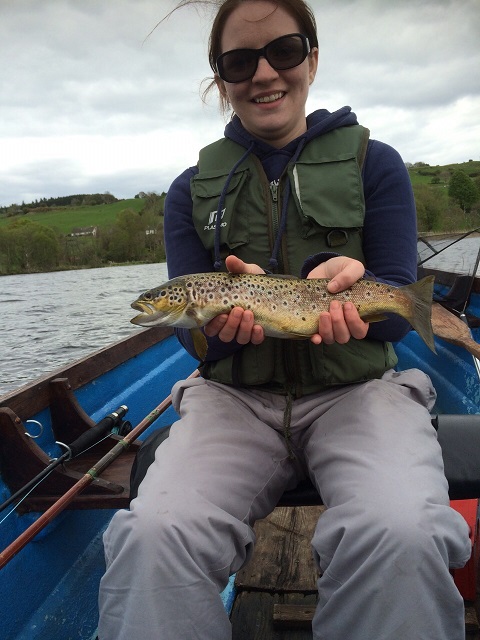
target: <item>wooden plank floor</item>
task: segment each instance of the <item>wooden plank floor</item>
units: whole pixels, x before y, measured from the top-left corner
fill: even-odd
[[[233,640],[312,640],[310,616],[316,602],[316,584],[318,573],[313,560],[310,543],[317,521],[323,511],[324,507],[297,507],[293,508],[278,508],[267,518],[256,524],[257,541],[254,554],[250,562],[236,576],[237,595],[231,615],[233,631]],[[477,614],[479,610],[478,603],[470,603],[466,608],[465,627],[467,640],[480,640]],[[296,621],[293,625],[281,621],[284,612],[291,619],[289,607],[293,603]]]
[[[280,626],[274,625],[274,606],[295,604],[301,606],[298,613],[301,619],[304,607],[313,607],[316,602],[318,572],[314,564],[310,546],[310,541],[318,519],[324,509],[323,507],[298,507],[294,508],[278,508],[266,519],[256,524],[257,541],[252,559],[236,576],[237,596],[232,613],[233,640],[312,640],[311,621],[297,627]]]

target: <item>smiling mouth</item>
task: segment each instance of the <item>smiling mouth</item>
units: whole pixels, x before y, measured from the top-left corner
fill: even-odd
[[[268,96],[264,96],[259,98],[254,98],[254,102],[257,104],[269,103],[277,101],[285,95],[285,92],[278,92]]]

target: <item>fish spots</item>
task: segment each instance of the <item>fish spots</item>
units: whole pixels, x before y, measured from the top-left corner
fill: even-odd
[[[170,286],[163,290],[160,294],[162,297],[166,297],[170,306],[176,306],[184,303],[185,297],[185,292],[183,287],[178,285],[174,286]]]

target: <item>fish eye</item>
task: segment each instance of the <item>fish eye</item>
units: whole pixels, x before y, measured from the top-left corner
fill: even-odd
[[[146,292],[143,297],[144,297],[145,300],[150,300],[152,299],[152,295],[151,292]]]

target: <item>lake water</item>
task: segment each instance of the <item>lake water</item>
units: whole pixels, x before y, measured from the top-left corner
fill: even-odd
[[[166,264],[154,264],[0,277],[0,305],[1,321],[0,344],[0,396],[42,375],[81,358],[98,349],[127,336],[140,329],[129,322],[136,312],[130,308],[130,303],[143,291],[159,284],[167,279]],[[472,270],[480,245],[480,237],[471,237],[454,244],[424,265],[429,267],[468,273]],[[437,250],[453,241],[451,240],[431,240]],[[427,257],[432,252],[421,247],[421,258]]]
[[[421,261],[433,255],[424,265],[425,267],[468,274],[472,273],[480,246],[480,236],[473,236],[462,239],[452,245],[454,239],[450,238],[442,239],[426,240],[438,251],[443,250],[439,254],[434,256],[431,250],[424,243],[418,242],[419,257]],[[480,267],[477,271],[477,275],[480,275]]]
[[[167,279],[166,263],[9,276],[0,277],[0,305],[1,321],[0,344],[0,396],[40,376],[140,330],[128,321],[137,314],[130,306],[142,291],[158,285]]]

